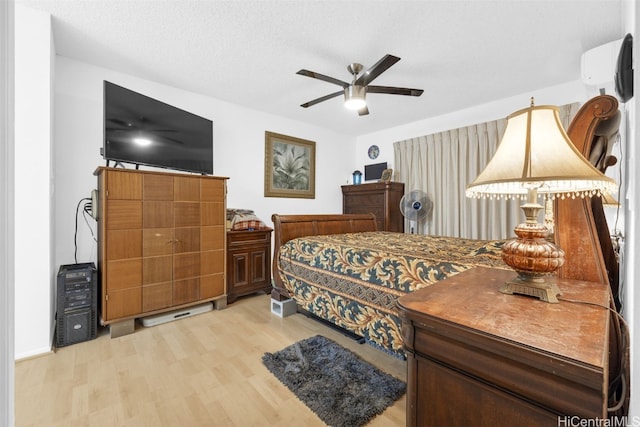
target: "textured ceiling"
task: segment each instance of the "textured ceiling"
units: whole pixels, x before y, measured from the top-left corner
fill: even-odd
[[[586,50],[623,37],[623,0],[554,0],[349,1],[300,0],[296,1],[85,0],[32,1],[15,0],[19,3],[52,14],[55,46],[57,54],[259,110],[331,129],[341,133],[357,136],[580,78],[580,57]],[[338,86],[295,74],[301,67],[349,82],[348,63],[359,62],[367,68],[387,53],[402,57],[400,61],[375,80],[376,85],[411,87],[425,89],[420,98],[377,94],[367,95],[370,115],[361,117],[343,107],[341,96],[304,110],[299,104],[338,90]]]

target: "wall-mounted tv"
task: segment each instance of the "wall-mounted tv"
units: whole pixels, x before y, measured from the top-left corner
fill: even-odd
[[[104,81],[104,141],[102,154],[107,162],[124,163],[159,167],[203,174],[213,174],[213,128],[212,121],[157,100],[109,82]]]

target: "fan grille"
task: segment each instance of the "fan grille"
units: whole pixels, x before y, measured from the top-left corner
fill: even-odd
[[[412,190],[411,192],[403,196],[400,202],[400,210],[404,217],[413,222],[416,221],[421,221],[427,218],[427,217],[431,212],[433,207],[433,203],[430,197],[424,192],[420,190]],[[411,229],[413,233],[413,224]]]

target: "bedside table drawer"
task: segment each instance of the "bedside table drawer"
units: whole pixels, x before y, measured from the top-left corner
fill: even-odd
[[[250,244],[261,244],[270,243],[271,239],[271,229],[253,230],[231,231],[227,231],[227,236],[228,246],[240,246]]]

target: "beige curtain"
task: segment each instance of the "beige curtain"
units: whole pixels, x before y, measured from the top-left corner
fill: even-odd
[[[425,234],[480,239],[503,239],[513,237],[513,228],[523,220],[519,200],[498,200],[470,199],[465,196],[466,187],[483,170],[494,154],[506,126],[506,118],[410,139],[394,143],[394,180],[405,183],[405,195],[414,190],[424,191],[433,200],[433,210],[426,220],[413,224],[405,220],[405,230],[409,232],[412,224],[418,233]],[[560,116],[565,129],[579,108],[578,102],[560,107]]]

